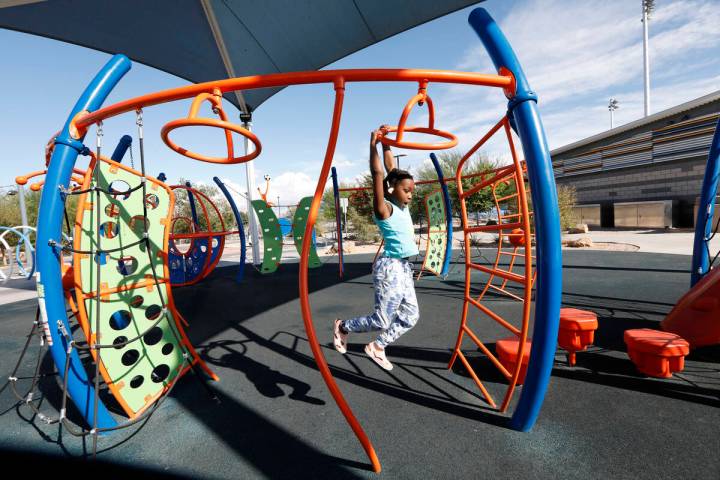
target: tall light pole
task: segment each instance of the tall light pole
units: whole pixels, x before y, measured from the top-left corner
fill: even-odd
[[[610,112],[610,129],[614,129],[614,111],[618,109],[619,107],[619,102],[614,98],[610,98],[608,106],[608,108]]]
[[[397,154],[399,155],[394,155],[394,157],[396,161],[396,168],[400,169],[400,165],[399,160],[400,157],[404,157],[408,155],[406,154]]]
[[[650,18],[650,15],[654,9],[654,0],[642,0],[642,5],[643,41],[644,69],[644,116],[648,116],[650,113],[650,87],[649,54],[648,29],[648,22]]]

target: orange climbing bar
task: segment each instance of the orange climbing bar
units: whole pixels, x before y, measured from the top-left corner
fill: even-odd
[[[523,163],[518,159],[510,131],[509,120],[505,116],[461,158],[456,171],[456,178],[463,222],[466,251],[470,249],[470,235],[475,232],[496,231],[500,234],[498,255],[492,269],[472,262],[468,254],[465,259],[465,293],[458,336],[448,368],[459,358],[464,365],[490,405],[496,405],[462,353],[462,341],[466,334],[509,382],[499,411],[505,412],[509,406],[513,393],[522,373],[522,362],[518,362],[510,368],[506,368],[471,329],[468,324],[468,313],[469,305],[473,305],[496,322],[511,332],[518,341],[517,357],[523,358],[526,348],[529,322],[533,276],[532,269],[530,215],[527,203]],[[501,128],[504,130],[512,156],[513,163],[488,173],[482,180],[464,192],[461,180],[463,166],[471,156]],[[512,297],[523,301],[523,310],[520,329],[514,326],[481,302],[495,276],[505,279],[502,286],[497,288],[504,292],[505,282],[509,280],[523,285],[524,293],[522,297],[513,294]],[[488,226],[468,227],[466,198],[488,187],[492,187],[499,222],[508,217],[518,217],[520,221]],[[517,197],[518,214],[502,216],[495,190],[498,184],[509,184],[514,181],[517,191],[506,198]],[[498,268],[503,236],[505,231],[519,229],[521,233],[513,232],[511,238],[516,239],[510,270]],[[484,272],[490,275],[486,286],[476,300],[470,294],[472,269]],[[521,245],[524,250],[525,263],[523,275],[512,272],[515,260],[518,255],[516,251]]]

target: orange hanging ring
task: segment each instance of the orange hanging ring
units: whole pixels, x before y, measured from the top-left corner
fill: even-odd
[[[260,141],[255,134],[239,125],[229,122],[221,104],[221,93],[217,90],[212,93],[200,93],[193,101],[187,118],[170,121],[164,125],[161,131],[161,137],[168,147],[180,154],[203,162],[225,164],[234,164],[246,162],[254,159],[261,153],[262,147]],[[176,129],[189,126],[206,126],[223,129],[225,133],[227,149],[227,157],[213,157],[196,153],[179,146],[169,138],[169,133]],[[250,140],[254,146],[254,151],[244,156],[235,157],[232,136],[232,131]],[[198,110],[203,101],[208,101],[212,104],[213,110],[221,119],[197,117]]]
[[[402,113],[398,126],[388,126],[381,129],[381,133],[379,140],[382,144],[394,147],[417,150],[441,150],[453,148],[458,144],[458,140],[456,136],[450,133],[434,128],[435,114],[433,100],[426,94],[426,85],[421,85],[419,93],[412,98],[406,105]],[[411,110],[415,104],[422,105],[427,102],[429,118],[428,127],[410,126],[406,126],[407,119]],[[403,141],[404,134],[409,132],[425,134],[440,137],[448,141],[431,143],[411,142]],[[396,132],[395,138],[388,137],[387,133]]]

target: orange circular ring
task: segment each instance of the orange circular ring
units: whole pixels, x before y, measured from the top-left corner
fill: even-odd
[[[379,137],[379,140],[382,144],[398,148],[418,150],[441,150],[453,148],[458,144],[458,138],[451,133],[433,128],[425,127],[410,126],[404,128],[404,132],[412,132],[433,135],[449,140],[445,142],[427,143],[399,141],[388,137],[384,134]],[[387,133],[393,132],[397,132],[398,128],[393,126],[384,128]]]
[[[240,126],[224,120],[219,120],[207,118],[186,118],[169,122],[162,127],[161,136],[167,146],[180,154],[203,162],[223,164],[234,164],[246,162],[254,159],[261,153],[262,147],[258,138],[250,131]],[[249,139],[255,145],[255,150],[249,154],[239,157],[212,157],[203,155],[190,151],[179,146],[170,140],[169,133],[174,129],[187,126],[208,126],[222,129],[226,131],[230,131],[235,132]]]

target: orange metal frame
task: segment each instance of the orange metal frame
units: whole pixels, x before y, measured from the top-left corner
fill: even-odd
[[[464,239],[466,252],[470,251],[471,232],[496,231],[502,234],[505,230],[522,229],[525,248],[525,270],[523,275],[497,267],[497,263],[491,268],[473,263],[469,254],[465,255],[465,290],[461,322],[457,339],[448,368],[452,368],[458,357],[480,390],[483,396],[491,406],[505,412],[508,407],[519,378],[522,362],[518,361],[510,373],[490,350],[477,336],[468,325],[468,311],[471,304],[519,338],[518,358],[522,358],[529,328],[532,282],[532,267],[530,217],[527,204],[527,193],[525,189],[524,168],[517,156],[510,130],[509,120],[504,116],[459,162],[456,174],[463,223]],[[517,187],[519,214],[520,221],[505,223],[499,218],[499,225],[469,227],[466,203],[467,198],[483,189],[506,181],[514,181]],[[471,270],[478,270],[491,275],[490,282],[494,275],[524,285],[523,308],[520,328],[516,327],[486,306],[480,303],[480,299],[487,290],[487,286],[479,299],[471,297]],[[460,180],[463,166],[474,152],[502,128],[507,136],[513,161],[511,165],[496,170],[487,174],[487,178],[465,191]],[[476,374],[461,349],[465,334],[469,337],[509,382],[503,399],[499,408],[492,397]]]
[[[337,143],[344,98],[346,82],[415,82],[426,89],[431,82],[497,87],[507,91],[514,90],[515,80],[509,72],[498,75],[422,69],[363,69],[359,70],[327,70],[307,72],[283,73],[259,76],[251,76],[191,85],[130,99],[92,112],[82,112],[73,119],[72,126],[79,136],[85,134],[90,126],[110,117],[166,102],[195,97],[201,94],[223,94],[230,91],[307,84],[332,83],[335,93],[332,122],[323,163],[310,209],[302,244],[302,253],[300,261],[299,290],[302,315],[310,346],[321,374],[338,406],[365,450],[375,472],[381,471],[380,462],[370,441],[335,382],[319,343],[314,326],[308,294],[308,257],[310,250],[312,235]],[[515,380],[519,371],[514,374]]]

